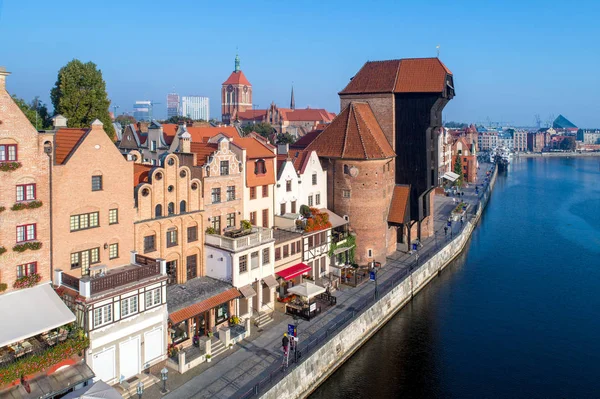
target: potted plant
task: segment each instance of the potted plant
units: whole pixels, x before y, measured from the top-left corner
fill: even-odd
[[[198,347],[199,347],[199,337],[198,335],[194,335],[193,338],[193,346]]]
[[[5,247],[1,246],[0,247],[0,255],[1,255],[7,251]]]
[[[233,345],[233,343],[230,343],[229,345],[229,349],[232,349]]]
[[[205,232],[207,234],[217,234],[215,229],[212,227],[208,227]]]
[[[212,338],[213,336],[213,332],[211,331],[210,330],[207,334],[209,338]]]
[[[205,357],[207,362],[211,362],[212,355],[211,354],[207,354]]]
[[[244,231],[251,230],[252,228],[252,224],[247,220],[241,220],[241,227]]]

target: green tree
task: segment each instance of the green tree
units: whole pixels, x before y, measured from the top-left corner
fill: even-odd
[[[124,127],[130,124],[134,124],[137,122],[133,116],[129,115],[121,114],[123,115],[120,115],[115,118],[115,122],[120,123],[122,127]]]
[[[455,182],[454,183],[456,186],[461,187],[463,183],[464,176],[460,156],[456,156],[456,158],[454,166],[454,173],[458,174],[459,176]]]
[[[191,118],[182,116],[173,116],[164,121],[164,123],[173,124],[181,124],[186,123],[186,125],[190,125],[194,122]]]
[[[246,126],[242,129],[245,134],[248,134],[252,132],[255,132],[266,138],[267,138],[275,132],[274,128],[268,123],[264,122],[259,122],[261,123],[251,124]]]
[[[568,136],[570,137],[565,137],[560,143],[560,149],[567,151],[575,151],[576,149],[576,142],[574,137]]]
[[[24,100],[17,97],[14,94],[12,97],[14,102],[16,103],[34,127],[38,130],[49,129],[52,127],[52,123],[50,115],[46,106],[42,101],[40,101],[37,95],[29,104]]]
[[[278,134],[276,140],[276,144],[284,144],[289,143],[287,144],[292,144],[296,141],[295,136],[292,135],[288,133],[283,134],[279,133],[281,134]]]
[[[113,139],[115,134],[111,121],[109,110],[110,102],[107,95],[105,82],[102,77],[102,73],[93,62],[83,63],[75,58],[59,70],[55,86],[51,91],[51,98],[56,114],[60,114],[68,118],[68,127],[89,127],[96,118],[102,122],[105,132]]]

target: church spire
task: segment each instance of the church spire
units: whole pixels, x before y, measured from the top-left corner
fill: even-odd
[[[295,110],[295,103],[294,92],[293,83],[292,86],[291,93],[291,97],[290,108],[293,110]]]
[[[235,67],[234,72],[236,72],[236,73],[240,71],[240,61],[239,56],[236,51],[235,63]]]

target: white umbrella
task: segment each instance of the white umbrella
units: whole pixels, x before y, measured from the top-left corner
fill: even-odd
[[[288,292],[304,297],[311,298],[326,291],[326,289],[309,282],[305,282],[301,284],[288,289]]]
[[[110,386],[102,380],[99,380],[92,385],[91,385],[79,390],[77,390],[63,397],[63,399],[123,399],[123,397],[117,390]]]

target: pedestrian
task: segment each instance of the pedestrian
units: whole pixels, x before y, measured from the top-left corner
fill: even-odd
[[[289,338],[287,337],[287,333],[284,333],[284,335],[282,339],[282,345],[284,353],[285,354],[287,355],[287,352],[289,348]]]
[[[446,226],[444,226],[444,231],[446,237],[447,235],[448,227]]]
[[[461,223],[461,227],[464,223],[463,216],[461,216],[460,221]]]

